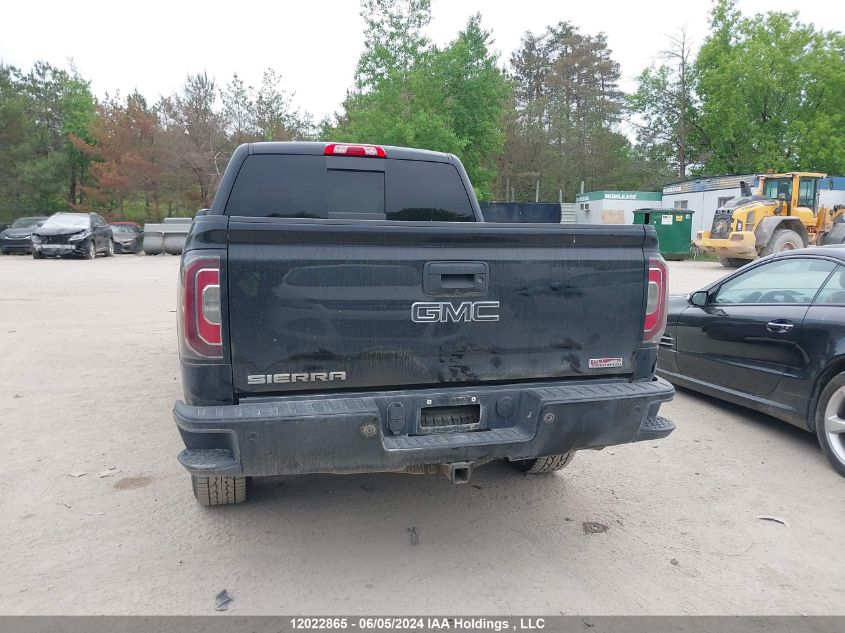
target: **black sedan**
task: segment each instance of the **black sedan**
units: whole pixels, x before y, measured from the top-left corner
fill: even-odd
[[[817,434],[821,446],[836,471],[845,477],[845,246],[838,245],[788,251],[757,260],[712,284],[686,297],[671,297],[669,301],[667,327],[660,344],[658,374],[678,385],[766,413]]]
[[[43,225],[32,233],[32,256],[36,259],[47,257],[78,256],[93,260],[99,252],[111,257],[114,253],[114,243],[112,229],[101,216],[95,213],[56,213],[48,218]]]
[[[110,225],[112,229],[115,248],[115,252],[120,253],[139,253],[142,249],[143,230],[140,225],[134,222],[112,222]]]
[[[47,220],[47,216],[39,216],[35,217],[26,217],[15,220],[11,225],[0,233],[0,250],[4,254],[18,253],[23,254],[29,254],[31,251],[31,238],[33,231],[39,227]]]

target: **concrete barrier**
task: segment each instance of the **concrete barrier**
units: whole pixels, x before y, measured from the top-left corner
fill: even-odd
[[[166,233],[164,236],[164,251],[169,254],[174,255],[182,254],[186,240],[187,232],[183,234]]]
[[[143,234],[143,249],[146,255],[158,255],[164,252],[175,256],[182,252],[192,220],[191,218],[167,218],[163,223],[151,224],[145,224]]]
[[[143,235],[143,250],[146,255],[158,255],[162,253],[163,249],[163,233],[159,232],[147,232],[146,229]]]

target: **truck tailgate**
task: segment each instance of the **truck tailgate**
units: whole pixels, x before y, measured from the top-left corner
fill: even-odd
[[[228,258],[228,315],[234,387],[239,396],[354,388],[375,388],[519,381],[549,378],[632,373],[632,358],[642,338],[646,284],[645,229],[641,226],[582,226],[455,223],[356,222],[234,217],[229,220]]]

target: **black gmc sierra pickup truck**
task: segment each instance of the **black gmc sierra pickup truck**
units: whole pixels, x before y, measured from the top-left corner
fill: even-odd
[[[675,426],[658,415],[660,404],[673,398],[672,385],[654,376],[658,344],[666,322],[666,271],[652,226],[485,224],[465,170],[456,156],[401,147],[291,142],[241,145],[232,156],[210,209],[197,213],[181,261],[179,295],[179,347],[185,400],[175,403],[174,416],[186,448],[178,459],[191,474],[195,496],[203,506],[245,501],[249,477],[317,473],[401,472],[443,474],[456,483],[467,483],[475,466],[502,458],[524,473],[547,473],[564,467],[575,451],[665,437]]]

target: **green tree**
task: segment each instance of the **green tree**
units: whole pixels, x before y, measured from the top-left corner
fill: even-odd
[[[63,151],[65,147],[65,140],[62,134],[62,83],[64,72],[44,62],[35,63],[29,73],[18,77],[21,87],[29,99],[30,116],[35,124],[31,138],[31,158],[22,165],[19,174],[22,187],[26,193],[24,206],[33,209],[42,209],[46,212],[64,208],[65,176],[68,170],[67,158]]]
[[[496,56],[489,51],[490,33],[481,27],[480,16],[473,16],[454,41],[442,50],[434,46],[422,35],[422,28],[431,20],[428,0],[365,0],[362,4],[362,14],[367,25],[366,46],[358,65],[355,90],[346,97],[343,112],[334,123],[323,125],[322,137],[328,139],[417,147],[452,153],[460,157],[480,198],[491,197],[498,156],[503,143],[502,124],[506,110],[509,91],[507,79],[497,65]]]
[[[250,86],[246,86],[236,73],[221,95],[223,105],[222,117],[233,148],[244,142],[306,140],[314,136],[314,126],[309,115],[301,112],[292,106],[293,94],[281,87],[282,78],[273,68],[267,68],[263,74],[261,84],[257,90]]]
[[[323,136],[330,139],[396,145],[421,146],[434,150],[433,143],[440,149],[448,146],[448,152],[457,149],[458,143],[441,114],[428,108],[429,95],[424,92],[432,82],[425,70],[430,60],[430,43],[421,33],[423,27],[431,21],[429,0],[361,0],[361,14],[365,22],[365,46],[357,65],[354,90],[348,94],[335,124],[324,127]]]
[[[799,21],[797,13],[770,12],[749,17],[740,16],[733,0],[718,0],[711,15],[711,33],[702,46],[696,62],[698,96],[701,102],[700,124],[707,155],[704,170],[714,173],[736,173],[767,170],[810,169],[841,173],[845,167],[845,160],[841,148],[845,142],[845,116],[842,105],[845,92],[845,42],[841,33],[823,32]]]
[[[64,150],[67,156],[68,184],[67,201],[72,205],[84,203],[83,188],[88,179],[88,170],[91,158],[78,149],[73,140],[78,139],[88,142],[94,141],[90,130],[96,118],[94,98],[90,89],[90,82],[83,80],[76,68],[72,66],[72,74],[63,76],[60,80],[62,85],[61,106],[62,112],[61,133],[64,138]]]
[[[20,179],[22,170],[31,157],[33,143],[35,122],[30,115],[30,100],[17,83],[16,79],[19,75],[18,69],[0,64],[0,145],[3,149],[0,153],[0,219],[11,218],[11,214],[19,208],[26,194]]]
[[[570,23],[560,22],[539,36],[527,32],[520,47],[511,57],[511,71],[514,88],[514,111],[507,124],[507,139],[505,156],[499,176],[498,189],[508,198],[557,200],[560,192],[571,201],[582,183],[592,189],[615,187],[614,173],[634,173],[624,164],[629,158],[630,143],[618,129],[624,105],[623,95],[618,86],[620,74],[618,63],[614,61],[604,34],[585,35]]]
[[[637,90],[628,97],[628,109],[637,133],[638,149],[650,162],[669,166],[677,179],[687,178],[690,166],[696,167],[700,160],[700,130],[698,126],[698,112],[695,91],[697,82],[693,55],[686,31],[682,29],[679,35],[670,38],[670,47],[660,54],[661,64],[645,69],[637,79]]]
[[[361,0],[361,15],[365,23],[364,50],[359,59],[355,74],[356,90],[363,92],[379,88],[383,82],[404,81],[430,48],[430,41],[421,33],[431,20],[430,0]]]
[[[298,110],[293,108],[292,101],[293,94],[280,87],[282,80],[281,76],[272,68],[268,68],[264,72],[261,85],[252,98],[252,112],[251,121],[252,133],[256,136],[255,140],[270,141],[308,140],[312,135],[312,124],[308,115],[304,115]]]
[[[490,32],[482,28],[480,13],[469,18],[466,26],[449,46],[433,55],[431,62],[431,93],[442,102],[441,108],[445,109],[451,129],[460,144],[455,153],[459,155],[473,183],[479,198],[488,199],[492,197],[492,186],[497,173],[497,161],[504,144],[503,125],[511,92],[510,84],[497,64],[497,57],[489,50],[492,40]],[[439,102],[433,102],[431,107],[437,107]]]
[[[221,96],[223,104],[223,114],[229,136],[235,147],[254,138],[255,134],[252,125],[254,102],[252,94],[253,90],[251,86],[246,86],[238,74],[234,73],[232,79],[227,85],[226,89],[221,92]]]
[[[39,61],[26,73],[9,66],[0,65],[0,137],[3,156],[0,160],[0,212],[17,215],[37,212],[41,213],[64,209],[81,201],[81,186],[87,179],[87,157],[77,151],[71,141],[74,136],[86,137],[94,115],[94,101],[88,85],[72,67],[71,73]]]

